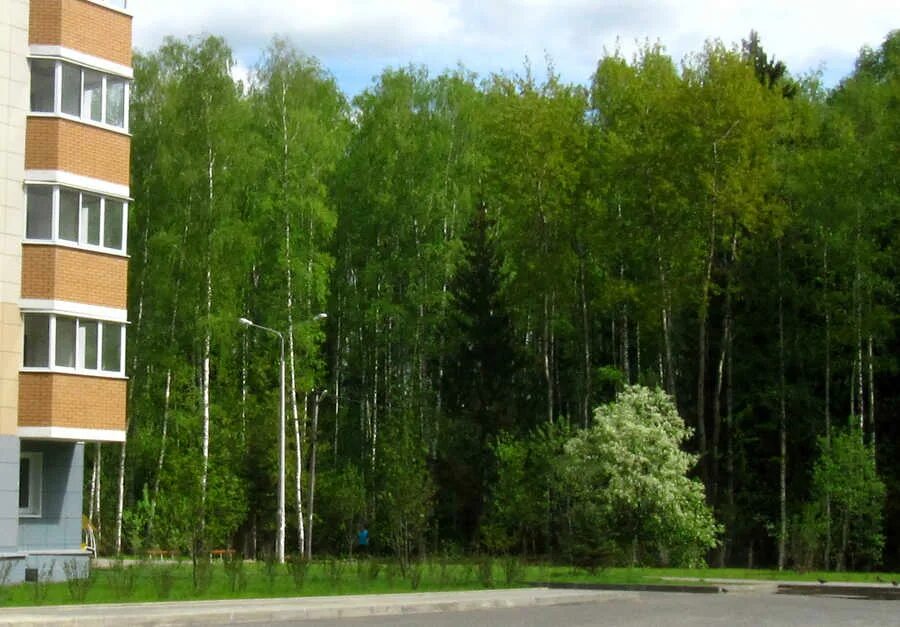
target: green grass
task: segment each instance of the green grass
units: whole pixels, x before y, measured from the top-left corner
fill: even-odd
[[[175,563],[124,562],[124,566],[117,568],[93,568],[91,582],[82,596],[85,586],[71,586],[66,582],[34,585],[30,583],[0,588],[0,607],[86,603],[111,603],[282,597],[467,590],[486,587],[476,561],[458,562],[431,561],[413,567],[403,576],[397,563],[373,559],[364,561],[326,560],[311,563],[301,585],[297,583],[286,565],[268,564],[261,562],[243,562],[239,572],[230,576],[223,561],[212,562],[207,577],[201,577],[199,585],[195,585],[192,566],[188,560]],[[491,585],[506,586],[502,564],[498,560],[491,565]],[[167,593],[161,581],[168,576],[171,586]],[[524,585],[521,581],[512,585]]]
[[[125,561],[112,568],[93,568],[90,585],[72,585],[66,582],[49,584],[21,584],[0,589],[0,606],[56,605],[78,603],[113,603],[368,594],[482,589],[486,587],[518,587],[530,582],[624,584],[676,584],[684,582],[672,578],[688,578],[702,582],[718,579],[747,579],[777,581],[814,581],[820,577],[829,581],[868,582],[898,580],[900,575],[888,573],[833,573],[737,569],[605,568],[592,573],[568,566],[523,563],[516,559],[470,560],[430,560],[415,567],[404,576],[396,562],[374,559],[365,561],[321,560],[311,563],[298,584],[288,566],[262,562],[234,562],[230,570],[222,560],[213,562],[195,585],[191,563],[187,561],[172,563]]]

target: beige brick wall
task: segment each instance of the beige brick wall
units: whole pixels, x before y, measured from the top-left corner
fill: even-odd
[[[10,303],[0,303],[0,435],[12,435],[16,433],[18,398],[18,383],[19,371],[22,361],[22,341],[21,318],[18,306]]]
[[[53,373],[21,373],[19,387],[19,427],[60,427],[90,429],[125,430],[126,394],[126,380]]]
[[[29,116],[26,131],[25,169],[62,170],[127,186],[129,182],[130,152],[130,137],[121,133],[70,120]]]
[[[60,45],[130,67],[132,58],[131,17],[118,11],[83,0],[31,0],[29,43],[34,44]]]
[[[25,244],[23,248],[22,277],[22,298],[61,300],[121,309],[127,308],[127,258],[101,253],[48,245]]]
[[[20,293],[21,261],[21,241],[24,228],[24,191],[22,182],[24,177],[25,123],[28,106],[29,80],[27,57],[28,0],[3,0],[0,12],[0,435],[14,435],[16,431],[18,369],[22,362],[22,343],[21,320],[18,304]]]

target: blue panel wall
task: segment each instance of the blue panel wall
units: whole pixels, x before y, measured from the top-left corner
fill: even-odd
[[[19,440],[17,436],[0,436],[0,553],[16,551],[16,544],[18,520],[18,491],[19,469]]]
[[[82,492],[84,449],[83,443],[21,440],[21,452],[39,452],[43,454],[42,471],[42,507],[41,516],[37,518],[21,517],[18,522],[18,551],[81,549]]]

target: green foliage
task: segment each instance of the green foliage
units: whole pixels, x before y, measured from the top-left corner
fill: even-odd
[[[494,559],[489,555],[482,555],[477,558],[475,566],[479,583],[484,588],[493,588],[495,580],[494,577]]]
[[[223,566],[229,583],[229,587],[233,594],[242,592],[246,589],[247,581],[243,556],[236,552],[223,555]]]
[[[420,562],[416,561],[409,564],[407,571],[409,577],[411,589],[415,591],[418,590],[421,584],[424,572],[424,565]]]
[[[167,600],[172,596],[172,592],[175,586],[179,567],[179,562],[159,562],[161,563],[148,564],[149,577],[157,600]]]
[[[336,555],[351,553],[358,524],[368,520],[375,548],[396,554],[404,574],[416,556],[452,542],[459,550],[563,556],[592,571],[622,561],[694,563],[715,542],[705,499],[728,528],[716,553],[723,563],[770,559],[777,539],[766,526],[793,516],[796,560],[815,562],[831,520],[831,560],[873,564],[880,547],[874,525],[850,524],[840,553],[843,514],[823,514],[812,466],[819,455],[810,436],[832,430],[831,415],[855,415],[885,478],[884,559],[894,559],[897,537],[897,32],[861,52],[853,75],[826,92],[815,76],[797,78],[752,34],[741,48],[713,41],[678,65],[660,45],[603,55],[587,89],[563,83],[551,66],[539,81],[530,70],[481,80],[462,69],[431,75],[421,67],[386,70],[351,105],[316,60],[276,39],[245,86],[231,77],[233,58],[222,38],[169,39],[158,50],[135,55],[131,109],[133,201],[129,206],[129,433],[124,528],[127,546],[173,548],[269,545],[276,528],[278,347],[271,336],[245,332],[235,323],[241,315],[286,333],[291,427],[287,494],[298,497],[307,514],[309,478],[305,456],[315,435],[319,451],[314,549]],[[602,423],[644,424],[591,409],[626,396],[631,383],[663,387],[693,430],[691,437],[663,420],[618,434]],[[329,388],[315,434],[306,416],[307,392]],[[103,490],[103,545],[111,547],[116,496]],[[299,537],[297,499],[288,499],[288,538]],[[102,486],[116,485],[117,464],[103,462]],[[319,311],[329,311],[328,324],[306,324]],[[605,463],[588,464],[583,457],[596,448]],[[697,456],[696,474],[705,485],[685,479]]]
[[[212,583],[214,572],[214,566],[209,553],[202,550],[194,553],[192,557],[192,574],[193,594],[196,596],[204,596],[209,589]]]
[[[831,439],[819,438],[819,457],[814,465],[812,482],[817,515],[813,522],[823,543],[825,533],[831,532],[834,536],[833,548],[837,558],[829,557],[840,571],[850,565],[852,569],[865,565],[870,568],[880,564],[884,545],[883,513],[886,488],[876,469],[873,449],[862,441],[862,434],[856,429],[834,432]],[[832,529],[828,530],[825,524],[826,502],[830,502]]]
[[[28,585],[31,595],[31,602],[35,605],[39,605],[43,604],[47,597],[55,566],[55,560],[40,567],[38,570],[36,579]]]
[[[133,554],[140,554],[146,549],[147,533],[153,513],[148,491],[148,487],[145,483],[140,500],[131,507],[123,511],[123,533]]]
[[[73,559],[65,561],[63,567],[67,586],[71,599],[77,603],[84,603],[88,593],[95,582],[95,576],[88,560],[78,561]]]
[[[10,574],[13,568],[13,561],[8,559],[0,561],[0,603],[6,600],[8,590],[7,586]]]
[[[520,558],[516,556],[507,556],[502,559],[502,566],[506,585],[510,586],[521,582],[525,572],[524,566]]]
[[[325,570],[327,579],[332,586],[336,588],[340,585],[346,565],[343,560],[336,558],[328,558],[325,562]]]
[[[508,434],[503,434],[496,440],[493,448],[497,469],[487,515],[481,528],[482,542],[491,553],[504,553],[518,551],[526,554],[529,546],[542,545],[546,547],[552,543],[551,530],[546,527],[553,513],[553,495],[557,481],[557,468],[566,441],[573,432],[565,422],[537,428],[524,438],[516,438]]]
[[[301,553],[292,553],[286,557],[286,566],[292,581],[297,592],[301,591],[304,585],[309,567],[309,562]]]
[[[380,449],[379,478],[381,486],[377,501],[381,524],[375,528],[374,542],[377,542],[379,529],[386,544],[391,548],[399,562],[402,575],[407,576],[407,570],[421,551],[433,506],[434,490],[432,479],[427,467],[423,449],[414,434],[410,433],[409,428],[402,422],[392,430],[386,429],[385,440],[391,444]]]
[[[366,511],[366,485],[362,473],[354,466],[349,464],[336,469],[322,471],[317,480],[320,493],[328,496],[317,501],[317,513],[319,520],[317,535],[325,539],[322,544],[333,547],[340,551],[351,551],[356,541],[356,533]]]
[[[110,588],[115,598],[122,600],[126,600],[131,598],[134,592],[136,583],[136,571],[132,564],[121,558],[117,558],[106,571],[106,577]]]
[[[616,402],[597,408],[591,428],[578,433],[566,443],[562,474],[573,501],[574,525],[584,533],[590,532],[596,546],[606,539],[613,539],[622,551],[632,546],[632,560],[637,558],[639,549],[646,559],[668,559],[677,564],[690,565],[701,563],[707,550],[715,546],[717,534],[721,531],[705,502],[702,483],[687,476],[697,458],[680,449],[691,432],[684,424],[671,400],[663,391],[628,385],[622,392]]]
[[[274,589],[278,576],[279,565],[278,563],[277,556],[274,551],[268,550],[263,554],[263,559],[260,565],[264,578],[269,590]]]

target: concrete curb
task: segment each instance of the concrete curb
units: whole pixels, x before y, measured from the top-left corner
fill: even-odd
[[[25,625],[33,626],[68,625],[91,626],[210,624],[253,622],[263,623],[442,612],[454,612],[510,608],[536,607],[588,603],[635,597],[634,593],[587,590],[549,590],[544,587],[508,590],[317,597],[214,601],[196,601],[129,604],[108,604],[0,609],[0,626]]]
[[[819,595],[844,596],[880,600],[900,600],[900,588],[893,586],[887,582],[848,582],[844,581],[822,582],[740,579],[718,578],[703,580],[708,583],[724,586],[723,591],[734,592],[765,592],[775,594],[788,594],[812,596]],[[695,582],[697,579],[681,577],[663,577],[663,579],[682,582]]]
[[[891,600],[900,601],[900,588],[881,585],[872,585],[836,584],[826,583],[824,584],[779,584],[777,590],[778,594],[817,596],[828,595],[877,600]]]
[[[552,589],[585,590],[638,592],[663,592],[709,594],[724,593],[728,591],[723,587],[715,585],[665,584],[610,584],[538,582],[528,584],[537,587]]]

